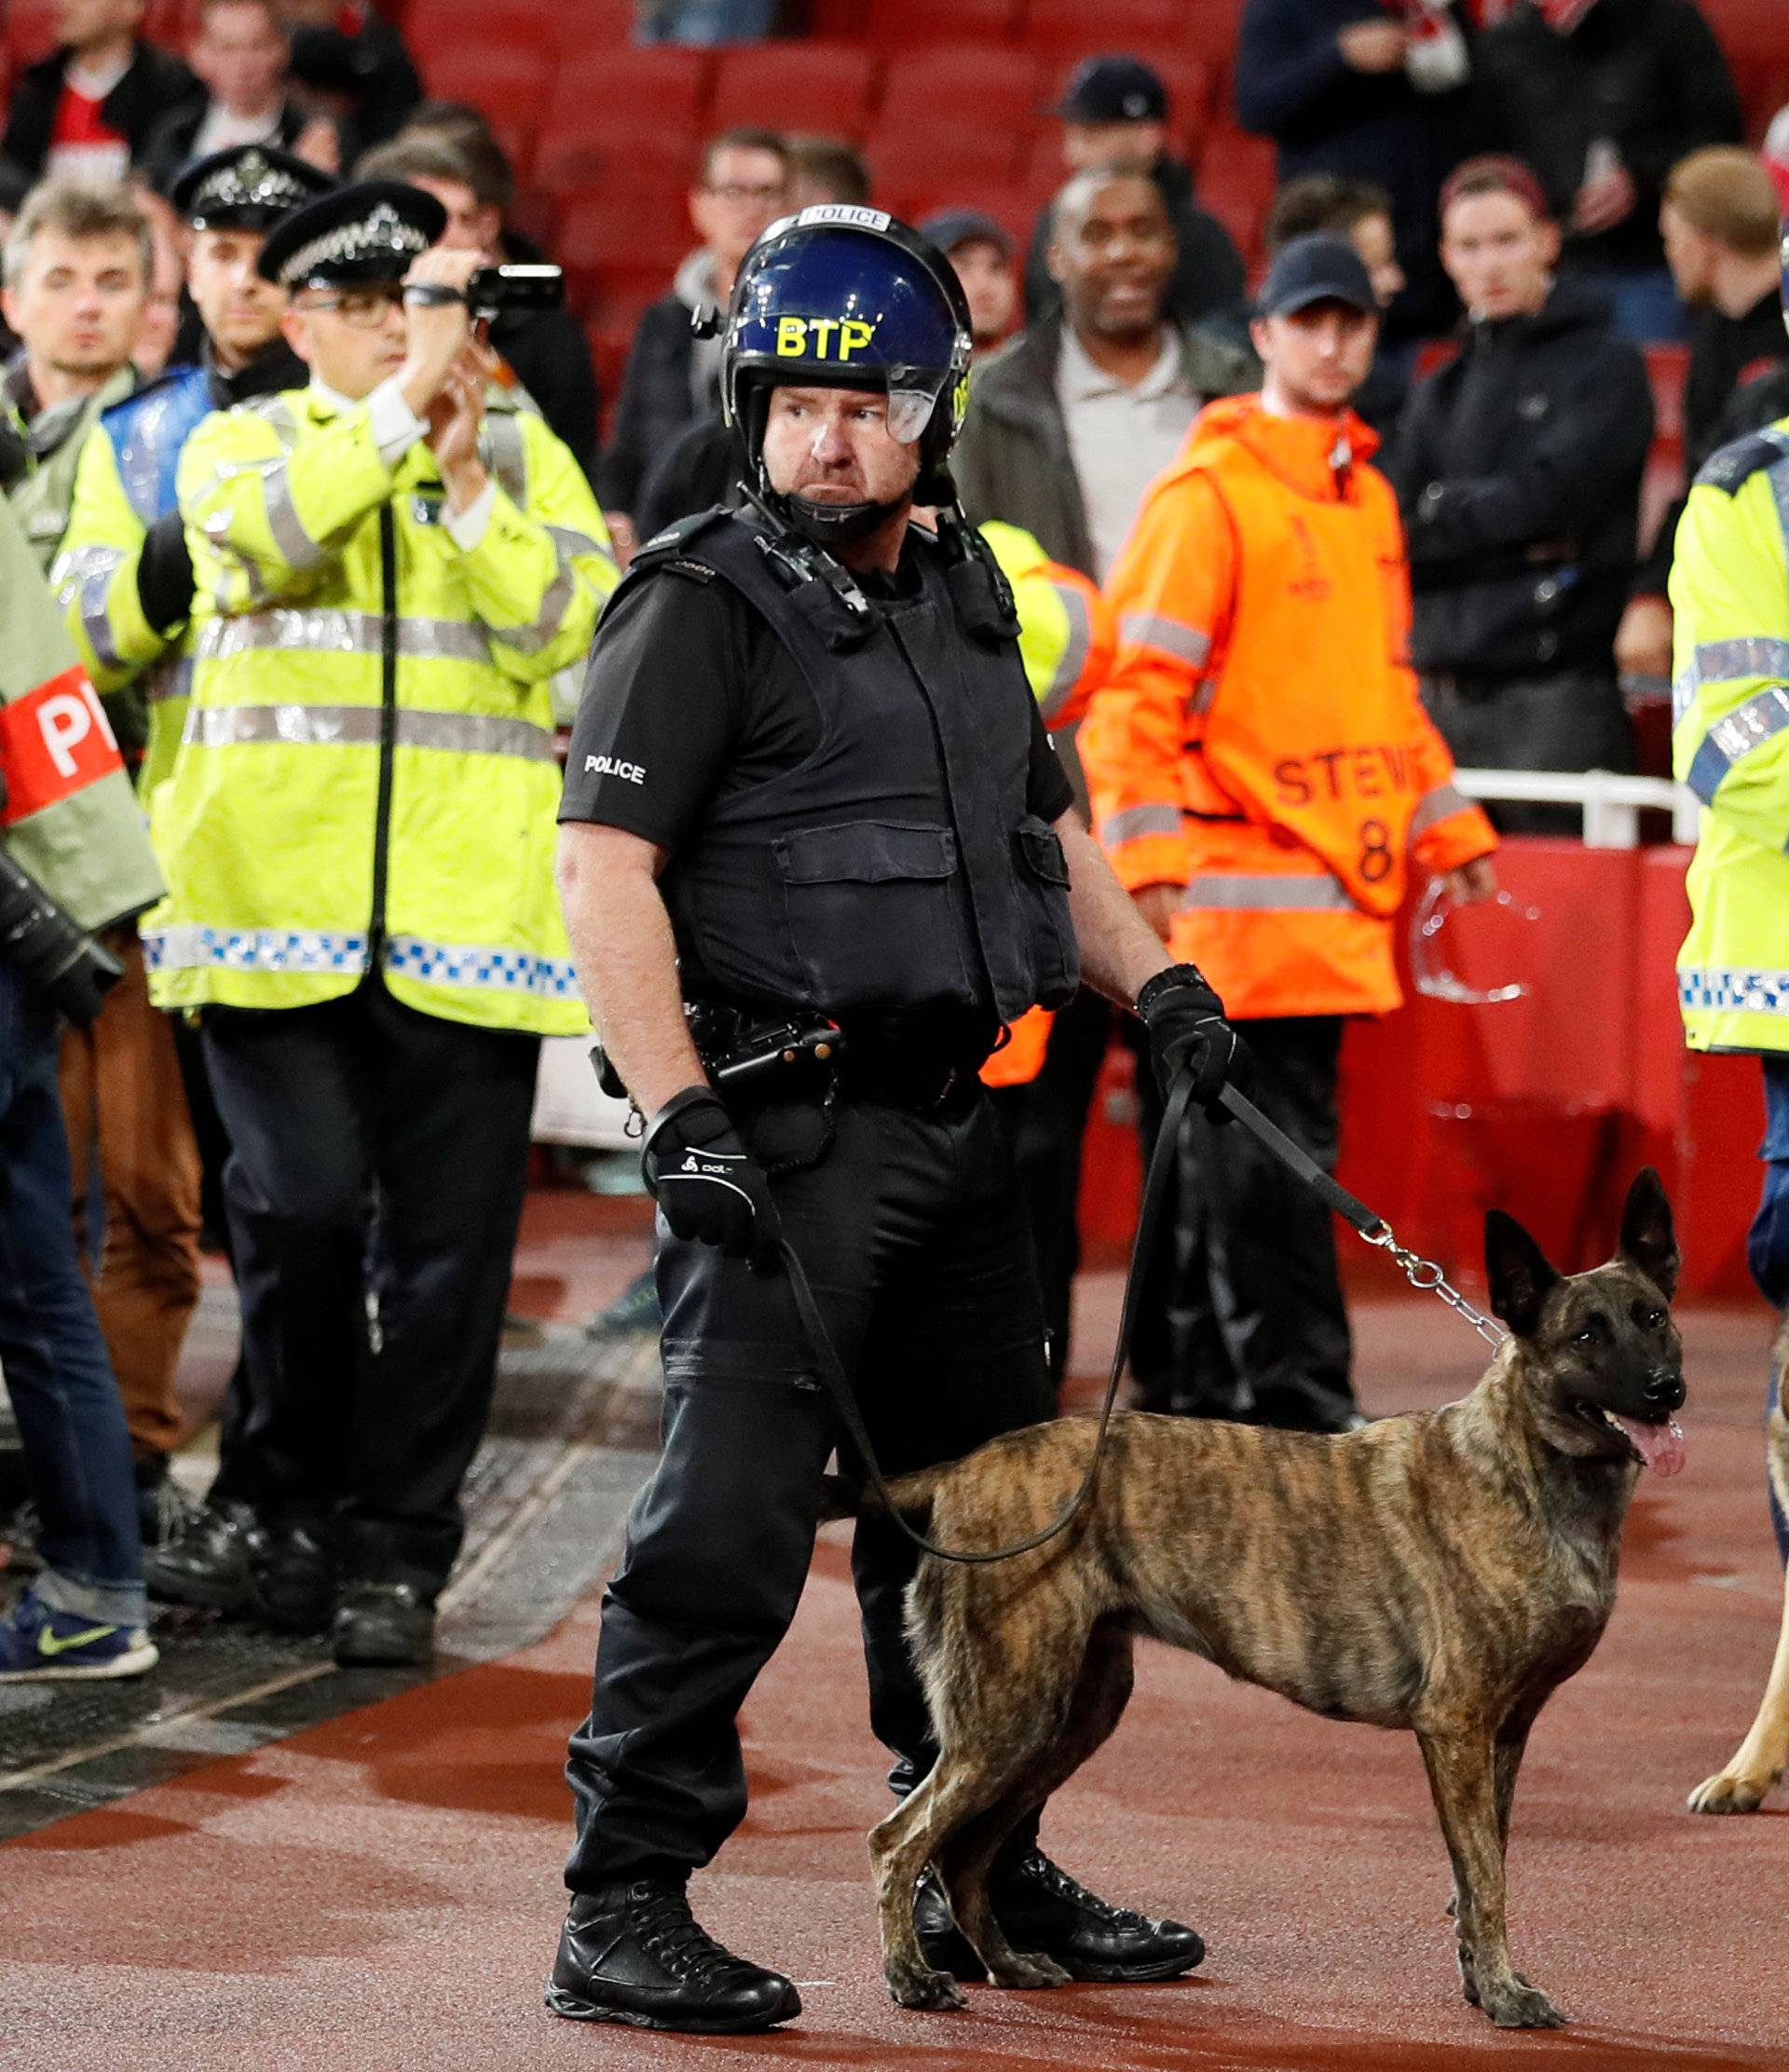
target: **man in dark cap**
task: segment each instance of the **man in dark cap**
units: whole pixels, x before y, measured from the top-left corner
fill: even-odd
[[[1063,122],[1062,157],[1071,175],[1103,166],[1145,173],[1158,187],[1179,249],[1167,296],[1168,313],[1183,322],[1241,313],[1247,272],[1233,241],[1219,221],[1195,204],[1189,168],[1167,153],[1168,98],[1164,82],[1150,65],[1132,56],[1110,55],[1088,58],[1075,68],[1057,112]],[[1045,208],[1034,227],[1025,268],[1025,302],[1031,320],[1058,307],[1062,294],[1046,259],[1054,237],[1053,208]]]
[[[207,419],[183,452],[175,487],[195,566],[192,702],[173,770],[154,799],[170,894],[143,923],[153,996],[164,1010],[198,1012],[206,1069],[231,1146],[225,1193],[243,1313],[244,1429],[257,1523],[239,1539],[243,1602],[295,1630],[329,1626],[338,1663],[419,1662],[431,1651],[435,1604],[461,1541],[460,1483],[485,1425],[524,1188],[539,1037],[586,1030],[550,871],[558,779],[550,683],[588,648],[600,602],[618,579],[602,520],[578,462],[539,416],[497,396],[467,298],[482,253],[438,247],[446,213],[435,198],[399,183],[359,183],[283,219],[265,242],[257,267],[289,297],[283,327],[309,382]]]
[[[293,385],[304,371],[279,334],[285,297],[253,271],[268,227],[331,184],[323,174],[271,147],[251,145],[220,152],[196,164],[175,188],[175,202],[193,232],[189,283],[204,330],[200,363],[176,367],[103,413],[86,437],[75,471],[69,522],[50,574],[87,672],[102,695],[145,798],[171,766],[186,711],[192,571],[174,499],[174,472],[187,435],[211,412]],[[174,1560],[192,1521],[168,1479],[168,1461],[182,1427],[174,1375],[198,1291],[201,1170],[171,1023],[150,1007],[141,949],[131,930],[121,981],[93,1026],[64,1037],[61,1077],[79,1170],[95,1138],[105,1199],[105,1239],[93,1295],[123,1397],[143,1492],[145,1555]]]
[[[962,285],[970,312],[974,343],[976,352],[993,348],[1013,333],[1018,310],[1018,292],[1013,239],[993,217],[978,210],[963,208],[943,211],[920,225],[922,234],[949,257]]]

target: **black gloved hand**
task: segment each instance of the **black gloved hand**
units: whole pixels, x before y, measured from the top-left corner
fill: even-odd
[[[649,1125],[643,1142],[642,1167],[645,1182],[676,1236],[711,1245],[762,1267],[777,1256],[781,1223],[765,1173],[744,1146],[722,1102],[709,1087],[690,1087],[668,1100]]]
[[[194,592],[194,574],[181,514],[176,511],[155,522],[146,532],[138,562],[138,596],[147,620],[157,632],[166,634],[190,619]]]
[[[1224,1018],[1222,1002],[1194,964],[1173,964],[1148,980],[1138,995],[1136,1007],[1148,1033],[1153,1069],[1164,1097],[1181,1072],[1190,1070],[1193,1080],[1192,1097],[1218,1116],[1224,1112],[1214,1106],[1224,1084],[1237,1079],[1246,1056],[1235,1029]]]

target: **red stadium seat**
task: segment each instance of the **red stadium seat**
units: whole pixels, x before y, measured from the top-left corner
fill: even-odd
[[[558,8],[532,4],[532,0],[411,0],[405,21],[405,40],[426,75],[430,73],[434,59],[471,48],[533,51],[546,58],[556,57],[564,47]],[[589,0],[580,0],[580,13]]]
[[[881,70],[879,59],[862,47],[838,44],[772,42],[721,50],[708,122],[713,131],[748,125],[860,138],[867,129],[870,105]]]
[[[941,42],[1004,43],[1015,36],[1024,0],[868,0],[867,39],[886,50],[916,51]]]
[[[1276,149],[1270,141],[1229,129],[1212,132],[1202,159],[1197,196],[1198,203],[1223,224],[1247,262],[1259,255],[1263,224],[1276,187]]]
[[[1028,0],[1020,39],[1030,48],[1044,52],[1128,52],[1142,47],[1179,46],[1183,40],[1188,13],[1187,0],[1099,0],[1092,7],[1085,0]]]
[[[5,20],[5,34],[7,46],[21,65],[35,61],[48,55],[56,48],[58,40],[55,0],[8,0]]]
[[[1009,185],[1016,177],[1016,140],[1010,132],[997,129],[887,130],[879,129],[870,138],[867,148],[877,196],[949,196],[959,202],[973,202],[979,185]]]
[[[1034,65],[1024,53],[975,46],[921,49],[890,60],[877,127],[881,132],[935,136],[946,142],[960,131],[1000,132],[1010,157],[1040,115],[1039,82]]]
[[[473,102],[494,127],[526,133],[537,125],[551,85],[552,61],[543,51],[534,48],[457,43],[428,50],[421,59],[428,91],[436,100]]]
[[[617,297],[632,293],[647,300],[666,291],[679,261],[698,241],[689,225],[682,195],[676,191],[654,198],[643,192],[586,194],[569,198],[561,208],[555,256],[567,273],[568,297],[577,308],[608,307]]]
[[[686,144],[692,156],[708,130],[706,113],[713,70],[712,53],[692,48],[662,46],[594,50],[572,57],[558,67],[547,119],[549,128],[560,136],[580,133],[618,143],[637,138]]]
[[[1686,346],[1653,344],[1644,348],[1655,416],[1654,457],[1681,461],[1684,433],[1684,392],[1690,353]]]

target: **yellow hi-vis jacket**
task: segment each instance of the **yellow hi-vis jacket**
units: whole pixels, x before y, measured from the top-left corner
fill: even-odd
[[[151,799],[151,829],[171,889],[142,927],[152,996],[160,1007],[296,1008],[349,993],[376,961],[394,998],[447,1020],[547,1034],[577,1033],[586,1027],[552,876],[559,786],[549,680],[587,650],[601,601],[618,579],[602,518],[574,457],[536,416],[491,412],[482,436],[496,488],[483,533],[464,549],[455,541],[433,455],[418,441],[390,466],[380,454],[369,400],[345,409],[314,386],[212,416],[185,443],[176,483],[195,572],[192,702],[171,774]]]
[[[1706,809],[1687,879],[1693,920],[1678,955],[1679,996],[1688,1043],[1699,1050],[1789,1051],[1789,420],[1721,449],[1698,475],[1676,535],[1669,590],[1674,612],[1673,764]]]

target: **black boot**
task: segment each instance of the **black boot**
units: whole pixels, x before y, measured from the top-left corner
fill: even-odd
[[[1142,1983],[1175,1978],[1199,1965],[1206,1951],[1201,1938],[1192,1929],[1171,1920],[1155,1921],[1097,1898],[1034,1847],[1013,1861],[997,1866],[990,1883],[993,1912],[1014,1950],[1050,1956],[1076,1980],[1113,1983]],[[986,1970],[952,1920],[942,1886],[929,1866],[916,1890],[915,1925],[925,1958],[932,1967],[965,1980],[983,1979]]]
[[[768,2029],[799,2014],[802,2003],[791,1980],[731,1955],[693,1920],[681,1879],[643,1876],[573,1899],[544,2000],[551,2011],[568,2019],[614,2022],[642,2027],[696,2033],[743,2033]]]
[[[253,1596],[248,1543],[254,1518],[246,1506],[226,1502],[201,1505],[188,1510],[174,1531],[156,1545],[143,1544],[143,1573],[148,1594],[154,1601],[239,1614],[250,1609]]]
[[[424,1665],[433,1657],[434,1608],[412,1584],[362,1582],[347,1587],[335,1610],[332,1626],[332,1654],[338,1667]]]
[[[320,1632],[329,1624],[335,1602],[337,1588],[334,1550],[321,1526],[302,1520],[258,1524],[248,1535],[248,1561],[254,1610],[275,1626],[294,1632]]]

